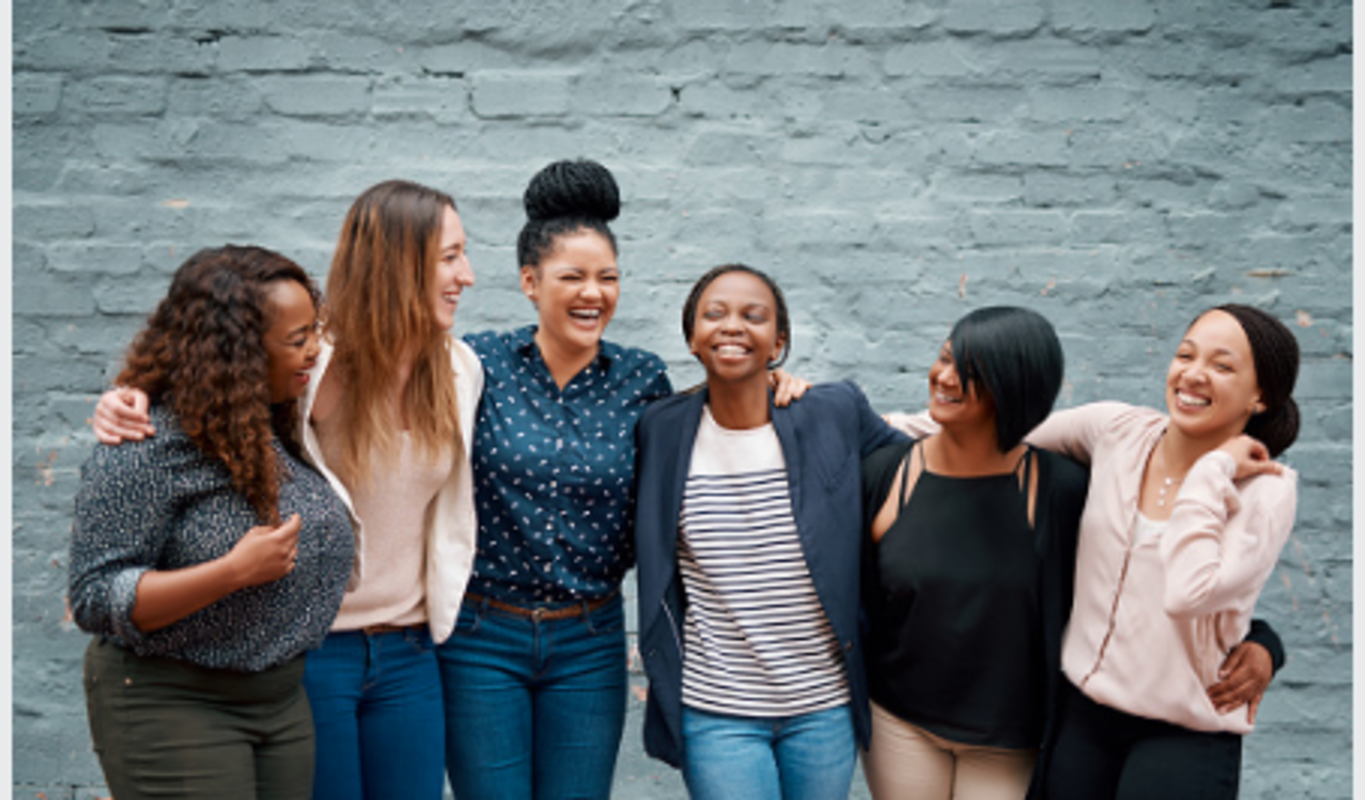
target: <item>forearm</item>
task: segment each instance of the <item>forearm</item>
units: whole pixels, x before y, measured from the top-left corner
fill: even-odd
[[[1203,616],[1234,608],[1249,609],[1275,564],[1292,528],[1295,504],[1293,477],[1263,476],[1239,489],[1232,479],[1236,467],[1231,457],[1217,450],[1200,458],[1188,474],[1175,502],[1167,528],[1159,543],[1165,570],[1165,605],[1168,614],[1179,617]]]
[[[144,573],[138,583],[135,602],[129,618],[139,631],[146,633],[168,626],[204,608],[244,587],[245,583],[229,557],[223,557],[180,569],[163,571],[151,570]]]

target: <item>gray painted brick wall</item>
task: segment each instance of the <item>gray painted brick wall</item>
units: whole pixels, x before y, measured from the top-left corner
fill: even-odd
[[[551,158],[586,155],[609,164],[622,185],[623,297],[611,337],[660,352],[683,387],[701,378],[682,344],[676,317],[690,281],[714,264],[740,259],[773,271],[787,292],[795,320],[793,370],[814,379],[856,378],[881,410],[920,408],[928,363],[951,322],[970,308],[993,303],[1028,304],[1054,320],[1069,355],[1063,405],[1104,398],[1159,404],[1163,369],[1182,326],[1202,307],[1233,299],[1261,304],[1291,324],[1303,347],[1303,437],[1286,457],[1302,474],[1299,522],[1259,608],[1281,630],[1291,655],[1246,743],[1245,798],[1349,798],[1352,780],[1351,336],[1351,5],[1345,0],[868,0],[660,0],[268,3],[243,0],[13,0],[13,797],[92,798],[104,791],[85,728],[78,662],[86,639],[63,614],[66,538],[79,467],[93,444],[84,417],[173,270],[195,248],[231,241],[282,249],[321,277],[347,203],[367,185],[394,176],[451,190],[460,202],[478,280],[456,322],[462,331],[527,324],[534,316],[517,290],[513,247],[525,180]],[[639,753],[639,701],[632,701],[617,797],[681,797],[677,776]]]

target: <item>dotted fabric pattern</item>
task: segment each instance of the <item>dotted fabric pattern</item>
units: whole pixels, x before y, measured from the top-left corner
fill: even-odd
[[[648,402],[672,393],[663,362],[652,353],[603,341],[599,357],[561,389],[555,383],[533,340],[535,326],[504,333],[482,333],[466,338],[484,364],[485,386],[475,426],[472,456],[479,527],[476,563],[468,591],[523,606],[601,597],[617,589],[634,559],[631,531],[636,423]]]

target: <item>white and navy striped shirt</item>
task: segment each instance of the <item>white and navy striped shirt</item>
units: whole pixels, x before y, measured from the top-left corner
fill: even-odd
[[[746,431],[720,428],[707,408],[697,435],[683,500],[678,555],[687,600],[682,700],[687,706],[714,713],[751,717],[790,716],[835,708],[850,701],[838,642],[820,604],[796,532],[781,445],[771,424]]]

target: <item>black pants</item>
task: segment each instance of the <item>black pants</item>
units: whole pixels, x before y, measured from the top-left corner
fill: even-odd
[[[1164,722],[1136,717],[1093,702],[1066,681],[1061,723],[1047,773],[1047,799],[1052,800],[1187,800],[1235,800],[1238,793],[1241,762],[1241,735],[1221,732],[1198,732]]]
[[[308,800],[312,787],[314,743],[311,713],[301,682],[304,658],[299,658],[260,673],[241,673],[207,668],[171,659],[142,657],[96,637],[86,651],[84,677],[91,734],[110,791],[117,800],[164,798],[204,800]]]

